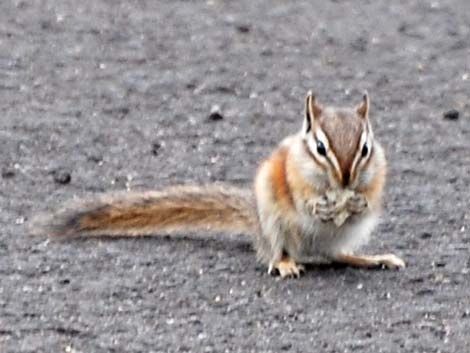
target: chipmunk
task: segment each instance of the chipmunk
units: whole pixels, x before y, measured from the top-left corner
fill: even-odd
[[[158,191],[105,195],[93,200],[79,203],[33,223],[34,233],[45,233],[59,237],[84,236],[140,236],[192,230],[220,232],[232,232],[252,234],[258,259],[267,265],[269,274],[278,274],[282,277],[299,277],[304,270],[303,260],[312,256],[357,267],[372,267],[405,268],[405,262],[394,254],[376,255],[356,255],[352,253],[366,242],[379,217],[382,194],[386,177],[386,161],[382,146],[375,140],[369,119],[369,98],[366,92],[357,108],[337,108],[320,105],[310,91],[306,98],[302,128],[300,132],[284,139],[272,154],[259,166],[254,183],[254,192],[231,186],[218,185],[198,186],[177,186]]]

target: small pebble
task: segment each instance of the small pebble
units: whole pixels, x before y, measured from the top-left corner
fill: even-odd
[[[190,82],[186,84],[185,87],[186,89],[193,90],[197,87],[196,83],[192,82]]]
[[[265,57],[269,56],[273,56],[274,53],[272,49],[266,48],[262,50],[260,54],[261,56],[265,56]]]
[[[15,176],[15,171],[11,169],[4,169],[3,171],[2,169],[1,175],[3,179],[7,179],[12,178]]]
[[[453,184],[457,182],[458,178],[456,177],[452,177],[447,180],[449,182],[447,183]]]
[[[281,351],[287,351],[291,350],[292,346],[292,344],[290,343],[285,343],[281,345],[280,348]]]
[[[420,234],[420,238],[423,239],[428,239],[432,237],[432,234],[428,232],[424,232]]]
[[[71,284],[70,283],[70,279],[66,278],[59,280],[59,283],[63,285]]]
[[[443,118],[447,120],[458,120],[459,116],[459,111],[455,109],[451,109],[443,114]]]
[[[355,50],[360,52],[364,52],[367,50],[368,42],[367,38],[363,37],[360,37],[351,43],[351,47]]]
[[[244,24],[240,24],[236,26],[236,28],[238,31],[238,32],[242,33],[246,33],[250,32],[251,29],[249,25]]]
[[[421,296],[432,295],[436,292],[433,289],[425,288],[423,289],[422,289],[416,292],[415,296]]]
[[[220,110],[220,108],[218,105],[214,105],[211,109],[211,112],[208,118],[209,118],[210,121],[217,121],[225,119]]]
[[[130,112],[130,108],[128,107],[122,107],[118,109],[118,113],[122,116],[121,117],[128,115]]]
[[[56,183],[65,185],[66,184],[70,183],[71,179],[71,175],[68,171],[62,170],[56,170],[52,173],[53,175],[53,179]]]
[[[87,156],[87,158],[88,160],[95,163],[99,163],[103,161],[103,156],[97,153],[92,153]]]
[[[162,144],[159,142],[153,142],[151,148],[151,152],[154,156],[158,156],[162,147]]]
[[[52,28],[52,26],[51,22],[46,20],[42,20],[41,22],[40,20],[40,28],[43,30],[48,30]]]

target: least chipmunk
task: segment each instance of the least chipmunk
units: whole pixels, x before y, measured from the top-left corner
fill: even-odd
[[[196,230],[201,231],[246,233],[252,235],[259,260],[267,265],[269,273],[278,274],[282,277],[298,277],[305,267],[301,263],[314,257],[358,267],[371,267],[404,268],[405,262],[393,254],[377,255],[356,255],[352,253],[367,241],[378,220],[387,167],[383,147],[375,140],[369,119],[369,98],[365,93],[362,102],[355,108],[337,108],[320,105],[310,91],[306,98],[304,118],[301,131],[284,139],[270,156],[260,166],[254,182],[254,192],[231,186],[218,185],[198,186],[175,186],[160,191],[140,192],[106,195],[65,208],[47,217],[39,217],[33,226],[33,231],[61,237],[80,236],[126,236],[153,235]]]

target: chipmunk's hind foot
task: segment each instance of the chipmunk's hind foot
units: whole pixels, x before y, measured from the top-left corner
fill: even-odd
[[[406,265],[404,261],[399,257],[393,254],[385,254],[381,255],[378,255],[372,256],[379,265],[385,267],[389,269],[401,269],[406,267]]]
[[[335,262],[341,263],[355,267],[364,268],[372,268],[383,267],[389,269],[401,269],[406,267],[404,260],[397,256],[393,254],[371,255],[357,255],[343,254],[339,254],[334,258]]]

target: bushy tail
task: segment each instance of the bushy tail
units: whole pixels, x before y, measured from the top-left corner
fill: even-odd
[[[259,226],[254,199],[251,192],[233,187],[213,185],[199,187],[193,186],[178,186],[158,191],[134,193],[125,193],[101,196],[95,201],[77,203],[73,206],[66,207],[55,214],[37,217],[32,223],[31,229],[33,234],[44,234],[60,237],[85,236],[128,236],[151,235],[181,231],[223,231],[253,234],[259,233]]]

